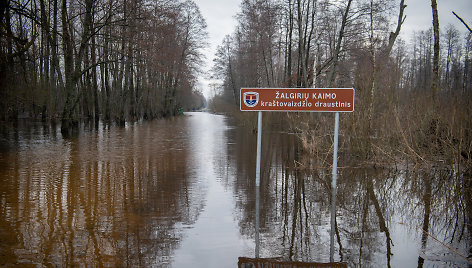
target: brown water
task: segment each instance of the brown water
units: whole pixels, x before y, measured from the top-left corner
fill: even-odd
[[[233,126],[226,117],[204,113],[191,113],[175,119],[131,124],[123,128],[101,126],[97,129],[85,130],[76,138],[64,140],[55,126],[36,124],[2,125],[0,150],[0,265],[123,267],[237,267],[238,256],[254,257],[255,191],[254,183],[256,135],[246,129]],[[456,168],[416,172],[401,170],[376,170],[361,168],[343,168],[342,159],[338,180],[337,235],[335,259],[345,261],[352,267],[467,267],[470,243],[471,193],[471,178]],[[261,257],[275,257],[303,261],[329,261],[330,168],[306,170],[298,168],[304,161],[295,135],[266,131],[263,136],[263,168],[261,184],[260,239]],[[420,227],[453,249],[449,249],[426,234]]]

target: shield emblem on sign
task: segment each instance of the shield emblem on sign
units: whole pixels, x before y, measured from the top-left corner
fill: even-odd
[[[258,103],[259,97],[259,93],[255,92],[246,92],[243,94],[244,104],[248,107],[255,107]]]

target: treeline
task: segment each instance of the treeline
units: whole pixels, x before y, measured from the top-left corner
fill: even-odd
[[[196,4],[192,0],[182,1],[167,0],[155,1],[131,0],[34,0],[30,1],[0,0],[0,120],[9,120],[24,116],[55,120],[60,118],[63,132],[67,133],[76,127],[80,119],[104,120],[123,124],[128,121],[174,115],[181,109],[191,109],[201,107],[204,101],[203,96],[195,90],[196,79],[202,59],[201,49],[206,45],[206,24]]]
[[[409,43],[400,38],[401,29],[406,21],[407,0],[355,0],[337,1],[315,0],[244,0],[237,18],[239,22],[233,34],[227,36],[219,47],[213,70],[214,77],[223,80],[218,89],[219,94],[212,100],[211,107],[217,111],[238,111],[240,87],[352,87],[356,88],[355,112],[341,116],[342,145],[345,152],[365,160],[392,162],[406,156],[421,161],[445,156],[446,151],[450,153],[455,164],[469,158],[472,147],[471,117],[472,108],[472,33],[460,34],[468,28],[458,29],[451,25],[443,26],[439,32],[438,9],[425,2],[425,10],[436,11],[436,24],[429,29],[415,32]],[[281,114],[267,113],[266,118],[277,117],[276,124],[283,121],[299,134],[308,153],[328,152],[331,145],[332,120],[325,114]]]

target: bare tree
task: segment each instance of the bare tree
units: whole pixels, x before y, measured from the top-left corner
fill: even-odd
[[[224,39],[222,44],[217,49],[217,53],[213,61],[214,65],[212,69],[213,74],[213,78],[219,79],[223,79],[223,88],[224,92],[228,92],[227,94],[233,103],[237,106],[239,105],[239,90],[237,86],[235,77],[234,68],[234,53],[232,45],[232,40],[231,36],[227,35]]]
[[[370,100],[369,113],[369,127],[372,128],[372,120],[374,112],[374,107],[376,87],[377,87],[376,83],[377,75],[381,72],[380,68],[384,65],[382,64],[376,64],[376,52],[375,45],[374,28],[373,23],[374,25],[374,6],[373,1],[371,1],[370,8],[369,16],[370,20],[370,33],[369,37],[370,45],[370,51],[373,70],[371,78],[370,89],[371,96]],[[401,0],[399,6],[399,11],[396,29],[395,28],[395,32],[390,32],[388,39],[388,44],[383,50],[382,48],[380,53],[383,61],[385,62],[390,56],[393,46],[401,30],[401,27],[405,20],[404,11],[406,7],[403,0]]]
[[[328,81],[329,81],[329,87],[333,87],[335,83],[336,66],[337,68],[339,57],[339,55],[341,51],[341,46],[345,32],[345,29],[352,0],[348,0],[346,7],[344,10],[342,18],[341,26],[338,37],[337,38],[336,47],[335,47],[333,59]]]
[[[439,58],[440,46],[439,25],[438,12],[436,0],[431,0],[432,11],[433,15],[433,25],[434,41],[434,45],[433,68],[432,89],[433,95],[433,99],[436,99],[439,91]]]
[[[458,81],[457,72],[458,71],[457,64],[459,63],[458,58],[460,58],[461,48],[459,45],[460,33],[453,25],[449,24],[446,28],[446,30],[443,36],[444,38],[444,46],[446,49],[446,59],[445,74],[444,83],[446,88],[450,90],[454,87],[454,89],[457,85],[453,86],[454,82]]]

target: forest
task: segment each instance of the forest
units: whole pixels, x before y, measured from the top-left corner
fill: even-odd
[[[202,57],[201,49],[206,46],[206,23],[194,1],[92,0],[34,0],[30,1],[14,0],[0,0],[0,121],[15,120],[19,118],[34,118],[52,122],[60,121],[62,134],[72,134],[81,120],[113,122],[123,125],[128,121],[156,118],[175,115],[180,111],[200,108],[205,103],[202,94],[195,89],[196,77],[201,70]]]
[[[314,0],[244,0],[237,16],[238,25],[233,33],[227,36],[219,46],[212,70],[213,77],[221,79],[222,83],[213,85],[216,96],[209,105],[216,111],[234,114],[249,125],[255,125],[255,115],[236,112],[239,108],[239,88],[244,87],[305,87],[328,88],[355,87],[355,112],[341,115],[341,152],[362,164],[390,166],[405,160],[428,165],[445,163],[451,166],[471,166],[472,136],[472,93],[472,33],[467,23],[471,18],[463,18],[455,13],[450,15],[463,22],[461,30],[450,24],[439,27],[438,10],[435,0],[425,1],[424,6],[433,17],[433,22],[428,30],[416,30],[410,40],[402,40],[401,35],[402,26],[408,23],[405,12],[408,7],[408,0],[356,0],[336,1]],[[277,128],[288,128],[299,136],[311,160],[326,161],[332,145],[333,117],[322,113],[266,113],[264,124]]]
[[[472,89],[472,34],[467,22],[471,18],[462,18],[456,13],[450,14],[462,22],[462,28],[440,24],[436,0],[424,4],[434,17],[430,29],[416,31],[408,40],[401,39],[402,27],[408,21],[405,14],[409,2],[405,0],[243,0],[236,18],[238,23],[233,33],[226,36],[218,48],[211,72],[212,77],[223,82],[212,85],[215,95],[210,106],[215,112],[229,113],[253,125],[255,116],[238,113],[240,87],[354,87],[356,91],[355,112],[341,116],[341,135],[343,150],[364,161],[379,164],[409,158],[416,162],[431,163],[470,164],[472,145],[471,95]],[[173,116],[185,110],[195,110],[205,105],[205,99],[196,86],[198,78],[203,72],[203,50],[207,45],[206,23],[194,1],[92,0],[38,0],[24,1],[0,0],[0,121],[28,118],[41,119],[46,122],[60,121],[63,135],[71,134],[82,120],[112,122],[120,125],[137,120]],[[280,122],[298,134],[307,152],[314,154],[328,151],[332,143],[330,136],[333,127],[329,116],[317,114],[287,114],[267,114],[269,124],[276,125]]]
[[[195,0],[0,0],[0,179],[0,211],[0,265],[31,265],[162,266],[162,261],[194,260],[183,248],[201,244],[215,264],[224,254],[235,265],[237,251],[246,255],[260,227],[263,255],[306,261],[314,259],[327,260],[327,229],[334,226],[338,252],[331,251],[351,266],[370,267],[391,266],[395,259],[414,256],[410,266],[470,265],[472,230],[472,36],[470,11],[456,10],[447,15],[459,21],[461,28],[440,22],[437,0],[423,0],[424,12],[432,15],[431,26],[404,36],[410,0],[242,0],[236,16],[237,26],[219,44],[211,70],[213,98],[207,102],[211,111],[225,116],[197,113],[174,120],[156,120],[138,125],[130,122],[167,118],[207,105],[196,83],[205,74],[203,49],[208,47],[206,23]],[[340,113],[338,184],[332,185],[334,113],[264,112],[260,186],[254,186],[257,113],[239,111],[240,89],[244,87],[297,88],[355,88],[354,112]],[[99,130],[78,134],[86,122]],[[465,254],[459,263],[452,257],[451,248]],[[440,247],[433,238],[450,248]],[[202,227],[209,233],[195,231]]]

